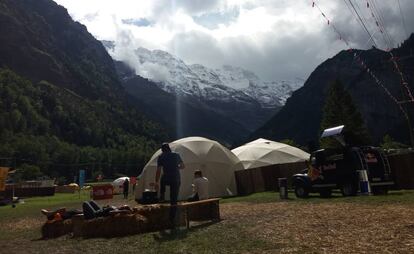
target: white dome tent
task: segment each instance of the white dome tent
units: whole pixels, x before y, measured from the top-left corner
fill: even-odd
[[[126,179],[128,179],[128,181],[130,181],[129,177],[120,177],[116,179],[111,183],[114,188],[114,191],[112,191],[116,194],[121,193],[123,193],[123,184]]]
[[[302,162],[308,160],[310,156],[309,154],[297,148],[286,144],[264,139],[261,138],[241,146],[232,150],[232,151],[240,160],[243,165],[244,169],[248,169],[267,166],[272,165],[298,162]]]
[[[170,143],[170,147],[173,152],[179,153],[185,165],[185,169],[180,170],[181,176],[181,183],[179,195],[179,200],[184,200],[192,194],[192,183],[195,170],[201,170],[204,176],[209,179],[209,197],[219,197],[235,195],[237,194],[234,171],[243,169],[239,159],[229,150],[217,142],[206,138],[198,137],[187,137]],[[152,185],[155,181],[155,175],[157,167],[157,157],[161,154],[161,150],[158,150],[146,165],[138,179],[137,183],[136,198],[138,199],[142,197],[142,192],[146,189],[152,189]],[[165,198],[169,200],[169,187],[167,187]]]

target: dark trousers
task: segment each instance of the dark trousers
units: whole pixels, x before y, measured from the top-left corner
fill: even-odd
[[[200,200],[198,194],[199,193],[196,193],[192,195],[186,200],[189,202],[199,201]]]
[[[95,218],[101,215],[102,214],[102,210],[96,202],[92,200],[93,201],[85,201],[82,206],[83,210],[84,218],[88,220],[91,219]]]
[[[170,180],[163,177],[161,178],[160,189],[160,199],[164,199],[165,197],[166,185],[170,186],[170,203],[171,207],[170,208],[170,212],[169,216],[171,223],[175,223],[176,216],[177,210],[177,206],[176,208],[177,203],[180,185],[180,181],[178,180]]]

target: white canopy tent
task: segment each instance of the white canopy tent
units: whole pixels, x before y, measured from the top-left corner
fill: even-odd
[[[235,195],[237,194],[234,171],[244,169],[238,158],[229,150],[217,142],[206,138],[198,137],[188,137],[170,143],[170,147],[173,152],[177,152],[181,157],[185,165],[185,169],[181,170],[181,183],[179,195],[180,200],[187,199],[192,193],[192,183],[195,170],[201,170],[204,176],[209,179],[209,197],[219,197]],[[158,150],[147,163],[137,181],[136,196],[138,199],[142,197],[142,192],[146,189],[153,189],[152,185],[155,181],[155,175],[157,167],[157,157],[161,154],[161,150]],[[169,188],[167,185],[167,191],[165,197],[167,200],[169,197]]]
[[[244,169],[248,169],[272,165],[299,162],[308,160],[310,156],[309,154],[297,148],[286,144],[264,139],[261,138],[241,146],[232,150],[232,151],[240,160],[243,165]]]

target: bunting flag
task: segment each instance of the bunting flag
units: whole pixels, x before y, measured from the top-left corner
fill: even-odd
[[[401,83],[407,92],[408,95],[410,100],[414,102],[414,98],[409,87],[407,82],[405,81],[404,76],[397,62],[399,60],[393,56],[391,51],[393,47],[392,43],[391,38],[387,32],[383,23],[382,24],[383,20],[381,18],[381,13],[377,11],[378,16],[379,14],[379,20],[374,14],[374,9],[376,8],[374,4],[372,9],[371,7],[370,10],[371,14],[375,21],[375,23],[378,28],[380,32],[383,36],[384,40],[387,45],[386,52],[390,53],[391,59],[391,60],[397,72],[400,77]],[[369,9],[369,2],[370,1],[366,0],[367,6]]]
[[[321,14],[327,21],[328,25],[331,25],[334,31],[338,36],[339,40],[343,41],[348,47],[348,52],[353,53],[354,58],[358,64],[359,63],[363,70],[367,72],[375,82],[379,86],[381,87],[390,98],[390,99],[394,101],[406,119],[408,120],[408,115],[401,105],[403,103],[397,100],[391,93],[388,89],[380,80],[374,73],[360,57],[350,46],[350,44],[346,38],[342,36],[340,32],[332,22],[332,25],[330,21],[325,14],[316,3],[314,0],[312,3],[312,7],[316,7]],[[409,89],[408,84],[405,80],[403,75],[398,66],[393,56],[391,51],[388,52],[392,55],[391,60],[393,62],[396,69],[400,76],[403,85],[407,90],[410,100],[407,102],[414,102],[414,98],[411,93]],[[372,11],[370,12],[375,19],[375,17]],[[378,28],[380,26],[376,20]],[[380,28],[381,34],[383,29]],[[369,8],[369,5],[366,6]]]

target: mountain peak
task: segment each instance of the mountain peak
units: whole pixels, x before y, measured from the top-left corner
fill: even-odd
[[[273,108],[282,105],[294,90],[298,88],[297,81],[291,82],[295,85],[290,86],[288,81],[268,82],[264,82],[252,71],[239,67],[228,65],[224,65],[220,68],[212,69],[200,64],[187,64],[179,58],[165,51],[159,50],[150,50],[140,47],[134,51],[139,60],[136,66],[136,70],[138,74],[153,81],[157,81],[159,86],[164,90],[171,93],[194,97],[198,99],[217,100],[223,100],[227,101],[232,99],[246,101],[255,101],[264,107],[269,108]],[[111,44],[106,48],[111,49]],[[159,78],[160,74],[163,78]]]

